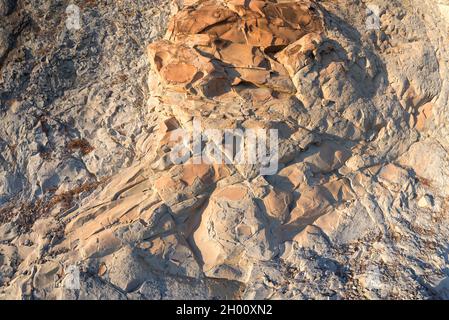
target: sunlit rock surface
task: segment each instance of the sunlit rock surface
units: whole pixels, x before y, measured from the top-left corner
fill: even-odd
[[[448,70],[449,2],[440,0],[400,1],[244,1],[238,0],[172,1],[87,1],[79,8],[79,26],[71,20],[75,11],[66,11],[71,1],[0,0],[0,299],[240,299],[448,299],[448,201],[449,189]],[[180,138],[211,129],[234,129],[244,133],[253,129],[278,130],[278,166],[274,174],[260,175],[261,164],[198,162],[198,154],[190,153],[183,163],[173,163],[170,156],[179,144],[171,137],[182,131]]]

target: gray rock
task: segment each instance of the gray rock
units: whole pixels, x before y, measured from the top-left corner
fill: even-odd
[[[17,3],[17,0],[0,0],[0,16],[6,16],[12,13],[16,7]]]
[[[8,31],[2,27],[0,25],[0,60],[1,62],[4,58],[10,47],[10,35]]]

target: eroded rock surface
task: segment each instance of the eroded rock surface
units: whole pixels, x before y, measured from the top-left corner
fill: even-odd
[[[83,19],[79,30],[69,29],[63,15],[69,1],[36,2],[0,0],[0,111],[2,115],[0,135],[0,298],[27,299],[263,299],[448,298],[448,152],[448,65],[449,3],[429,1],[376,1],[370,4],[348,1],[245,1],[237,0],[88,2],[79,8]],[[181,138],[194,136],[198,120],[201,131],[234,129],[244,133],[252,129],[276,129],[279,136],[279,166],[274,174],[260,175],[260,164],[200,162],[192,149],[181,164],[170,160]],[[377,28],[368,23],[371,14],[378,15]],[[54,12],[43,25],[41,12]],[[209,150],[205,155],[210,161],[217,155]],[[211,135],[206,141],[220,147]],[[171,138],[183,129],[178,141]]]

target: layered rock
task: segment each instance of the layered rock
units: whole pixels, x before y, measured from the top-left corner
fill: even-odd
[[[31,198],[50,193],[59,197],[24,216],[21,212],[30,208],[16,206],[11,195],[20,191],[11,169],[0,171],[1,191],[0,200],[10,205],[0,208],[0,298],[148,299],[193,298],[296,299],[321,298],[343,299],[360,298],[425,298],[446,297],[447,201],[447,104],[448,98],[446,34],[441,29],[449,23],[440,9],[425,1],[409,3],[380,1],[379,30],[368,29],[365,7],[342,1],[272,1],[202,0],[173,2],[165,36],[151,41],[141,53],[149,60],[141,70],[146,76],[144,112],[131,121],[125,108],[108,108],[101,95],[78,88],[79,98],[88,98],[82,112],[82,123],[107,117],[105,129],[80,128],[95,137],[92,146],[80,137],[66,144],[80,154],[62,162],[35,153],[26,163],[33,190]],[[239,163],[222,143],[223,136],[205,135],[203,143],[215,147],[199,154],[192,145],[178,146],[195,139],[195,134],[220,129],[244,134],[254,129],[278,130],[277,169],[273,174],[261,174],[262,163]],[[61,134],[52,133],[59,120],[39,118],[35,149],[60,144]],[[8,100],[5,132],[26,132],[17,121],[26,105],[7,95],[0,101]],[[14,157],[13,141],[1,138],[1,166],[7,167]],[[0,7],[9,18],[15,7],[4,1]],[[13,65],[9,44],[3,58],[6,66]],[[72,64],[60,61],[55,67],[65,73]],[[71,287],[75,269],[80,275],[78,287]],[[433,18],[413,15],[416,9]],[[60,86],[69,91],[70,78]],[[22,151],[16,173],[22,171]],[[228,161],[216,162],[217,153]],[[184,160],[173,161],[174,153]],[[2,77],[9,77],[8,72],[2,69]]]

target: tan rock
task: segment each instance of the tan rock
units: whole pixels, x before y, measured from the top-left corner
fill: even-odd
[[[303,1],[288,3],[276,3],[260,1],[252,1],[247,7],[243,1],[232,1],[223,3],[213,0],[196,3],[194,7],[187,6],[176,14],[170,22],[165,40],[151,44],[148,48],[148,54],[153,68],[159,75],[166,86],[182,92],[199,93],[208,99],[224,95],[233,87],[242,84],[251,83],[259,87],[267,87],[279,92],[294,93],[295,89],[287,71],[282,64],[270,57],[264,52],[277,51],[310,33],[319,32],[323,29],[322,18],[314,4],[309,1]],[[304,47],[304,55],[310,50],[312,39],[317,37],[307,37],[299,45]]]
[[[96,258],[105,256],[110,254],[120,249],[122,245],[122,241],[114,234],[113,230],[109,229],[101,232],[89,238],[84,241],[81,241],[78,247],[83,258]]]
[[[309,148],[308,152],[304,153],[300,158],[300,161],[310,164],[312,167],[312,171],[318,173],[328,173],[338,169],[345,164],[345,163],[351,156],[351,151],[344,147],[336,143],[329,141],[325,141],[318,146]]]
[[[356,201],[348,207],[342,206],[333,210],[326,214],[321,216],[314,221],[313,225],[319,228],[331,242],[337,245],[352,243],[356,242],[370,234],[374,237],[378,236],[381,232],[379,226],[363,205],[360,202]]]
[[[337,180],[313,187],[306,187],[301,188],[301,194],[290,214],[289,221],[279,229],[281,239],[285,240],[290,239],[308,225],[313,224],[316,219],[328,213],[334,208],[341,204],[354,198],[354,196],[348,181],[345,178],[340,180]]]
[[[420,198],[418,202],[418,206],[421,208],[430,208],[434,205],[432,197],[429,195],[424,195],[424,196]]]
[[[425,185],[430,185],[435,188],[443,195],[449,195],[449,188],[446,183],[449,176],[448,163],[449,159],[446,151],[441,144],[433,139],[426,139],[413,144],[410,148],[399,160],[400,164],[408,168],[412,168],[421,181]]]
[[[49,261],[39,266],[38,267],[36,273],[33,280],[33,287],[35,288],[42,289],[50,287],[54,287],[59,279],[58,275],[58,271],[59,271],[61,267],[58,262],[53,261]]]
[[[275,218],[282,223],[286,222],[289,214],[289,206],[292,200],[292,196],[291,193],[284,191],[279,191],[273,188],[263,200],[268,214],[272,217]]]
[[[169,172],[163,174],[160,178],[155,181],[155,188],[162,200],[169,206],[173,206],[186,200],[194,198],[202,194],[210,192],[210,188],[218,181],[227,176],[229,171],[227,170],[225,165],[211,165],[203,163],[198,164],[192,163],[185,163],[187,164],[174,166]]]
[[[203,262],[203,270],[209,277],[224,277],[228,279],[241,280],[246,278],[250,269],[249,258],[266,259],[270,256],[269,246],[263,235],[264,222],[260,220],[262,214],[253,199],[245,185],[234,185],[217,190],[211,195],[208,206],[202,215],[200,225],[193,235],[193,239]],[[257,235],[263,236],[258,238]]]
[[[445,268],[448,232],[446,214],[449,176],[447,102],[448,94],[447,27],[438,7],[429,1],[403,1],[390,5],[387,0],[376,1],[376,7],[347,1],[289,0],[180,0],[155,2],[143,10],[139,2],[127,3],[129,14],[116,16],[113,33],[104,32],[105,25],[98,24],[101,41],[84,47],[80,37],[71,37],[82,58],[82,69],[72,70],[80,61],[49,41],[44,23],[38,38],[30,40],[27,20],[38,21],[42,5],[21,4],[15,13],[5,16],[6,34],[16,38],[2,64],[0,80],[7,90],[1,95],[0,163],[0,299],[156,299],[209,298],[261,299],[446,298],[447,292],[433,276]],[[279,135],[277,168],[273,175],[260,175],[261,163],[229,163],[222,165],[191,158],[191,146],[181,150],[187,162],[179,163],[170,159],[180,142],[192,141],[196,120],[201,120],[201,131],[234,129],[243,134],[251,129],[276,129]],[[145,39],[161,39],[165,21],[170,20],[166,37],[147,46],[150,73],[144,77],[145,62],[133,48]],[[93,151],[87,154],[63,146],[76,135],[90,143]],[[25,42],[33,56],[58,53],[58,59],[44,59],[34,67],[26,52],[14,48]],[[79,290],[65,290],[72,281],[71,268],[83,270]],[[69,192],[83,180],[96,181],[95,188]],[[67,204],[53,204],[53,186],[57,195],[68,191]],[[218,151],[231,159],[237,149],[224,150],[218,135]],[[32,72],[29,85],[21,85],[23,70]],[[114,13],[115,8],[97,6],[101,16]],[[380,30],[371,30],[367,24],[380,17]],[[95,70],[95,56],[101,51],[102,67]],[[370,279],[369,273],[378,267],[379,279]],[[215,157],[214,149],[205,151],[209,161]],[[45,86],[47,74],[54,76],[49,86]],[[83,16],[87,25],[95,17]],[[419,284],[409,271],[423,279]],[[72,80],[83,74],[82,82]],[[145,79],[149,88],[141,90]],[[22,204],[26,198],[36,202]],[[247,151],[255,144],[246,144]]]
[[[321,228],[314,225],[307,225],[303,231],[294,236],[292,240],[295,241],[300,248],[309,248],[313,250],[317,250],[321,249],[326,246],[326,241],[323,236]]]
[[[322,23],[318,11],[311,1],[302,1],[287,3],[276,3],[261,1],[253,1],[246,7],[244,1],[230,1],[223,5],[216,1],[204,1],[193,10],[190,6],[176,14],[169,26],[167,34],[168,39],[176,39],[176,34],[194,34],[205,33],[221,39],[236,43],[244,43],[265,48],[276,46],[288,45],[311,31],[322,30]],[[245,29],[240,28],[241,25],[247,25]]]
[[[107,270],[107,267],[105,263],[102,263],[99,268],[97,273],[98,275],[98,276],[102,277],[106,274]]]
[[[286,68],[292,78],[294,77],[296,73],[310,63],[314,62],[314,57],[317,56],[317,51],[324,39],[321,34],[315,33],[309,33],[287,47],[276,55],[276,59]]]
[[[426,103],[425,105],[421,106],[418,110],[418,114],[416,118],[416,122],[415,126],[418,131],[425,131],[429,126],[432,121],[433,111],[434,107],[432,103]]]
[[[143,250],[138,253],[150,267],[153,270],[164,272],[173,275],[196,278],[200,276],[201,271],[199,266],[193,253],[185,239],[181,236],[177,234],[172,234],[141,243],[138,247]]]
[[[390,190],[398,192],[407,182],[409,176],[408,171],[394,164],[390,163],[383,167],[380,171],[378,176],[380,181],[384,183]]]
[[[306,183],[305,169],[305,165],[302,163],[298,163],[291,165],[284,168],[279,172],[278,177],[275,177],[273,183],[283,189],[289,190],[293,190],[297,188],[302,184]]]

